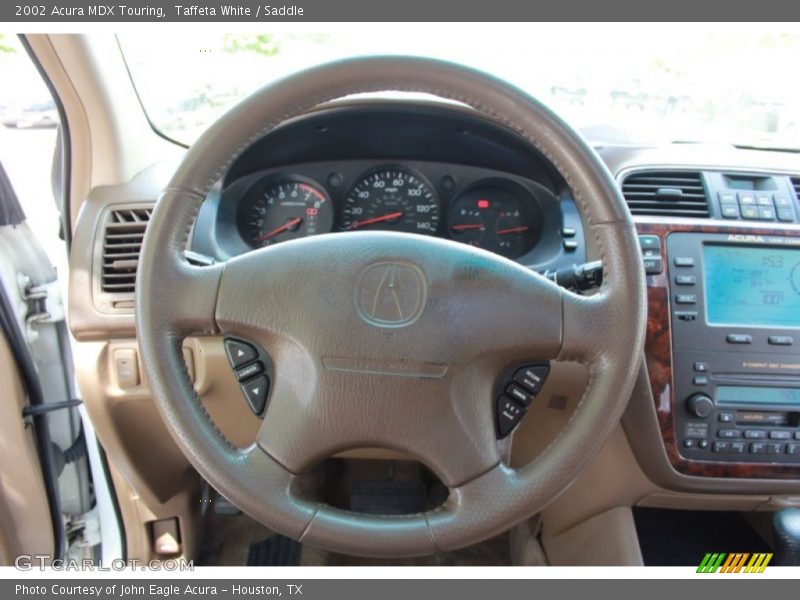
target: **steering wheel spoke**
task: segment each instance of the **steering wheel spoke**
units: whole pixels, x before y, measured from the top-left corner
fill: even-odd
[[[194,333],[212,333],[216,331],[215,314],[218,293],[224,265],[220,263],[209,266],[198,266],[190,264],[184,256],[188,234],[197,208],[203,200],[192,193],[181,190],[167,190],[161,197],[152,216],[149,227],[166,227],[171,233],[167,245],[157,251],[148,251],[147,245],[151,243],[146,236],[138,270],[137,288],[149,290],[159,298],[157,302],[137,302],[137,319],[158,325],[164,333],[185,336]]]

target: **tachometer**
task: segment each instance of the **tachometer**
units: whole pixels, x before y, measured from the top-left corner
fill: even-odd
[[[252,247],[261,247],[288,240],[331,231],[333,223],[333,211],[330,200],[323,189],[309,181],[301,178],[289,177],[283,179],[268,178],[254,185],[246,194],[239,209],[239,226],[243,236]]]
[[[361,179],[352,189],[345,199],[341,215],[341,228],[348,231],[370,229],[392,230],[412,233],[435,234],[439,224],[439,203],[431,186],[420,177],[403,168],[393,167],[385,167],[374,171]]]

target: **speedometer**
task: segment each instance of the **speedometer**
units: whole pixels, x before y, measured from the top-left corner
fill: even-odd
[[[352,189],[345,199],[341,214],[341,229],[349,231],[371,229],[391,230],[411,233],[434,234],[438,230],[440,216],[439,203],[431,186],[420,177],[403,168],[393,167],[382,167],[363,177]]]

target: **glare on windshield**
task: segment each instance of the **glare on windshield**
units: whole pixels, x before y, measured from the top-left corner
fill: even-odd
[[[443,58],[481,69],[512,82],[543,101],[598,143],[655,143],[693,141],[781,148],[800,148],[800,102],[792,69],[800,55],[800,33],[796,30],[782,32],[773,27],[741,31],[704,25],[674,25],[668,28],[638,24],[605,25],[555,24],[480,25],[376,24],[372,27],[337,33],[273,33],[120,35],[120,43],[149,118],[161,133],[188,144],[237,101],[269,81],[329,60],[368,54],[406,54]]]

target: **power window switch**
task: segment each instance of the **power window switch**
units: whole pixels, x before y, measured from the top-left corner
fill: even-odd
[[[139,385],[140,379],[137,351],[132,348],[117,348],[113,350],[113,362],[118,384],[120,388],[131,388]]]

